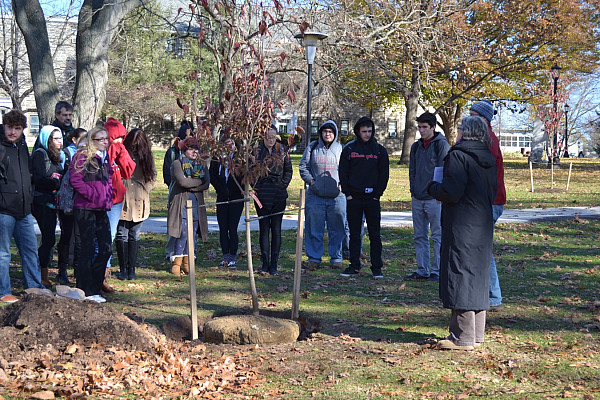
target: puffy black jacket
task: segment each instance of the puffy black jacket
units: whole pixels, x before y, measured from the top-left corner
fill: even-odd
[[[264,208],[268,210],[288,197],[287,188],[292,178],[293,171],[290,158],[283,145],[276,143],[277,149],[273,148],[273,156],[283,157],[283,163],[277,163],[273,162],[268,165],[269,170],[268,175],[260,178],[254,186],[255,191]],[[262,161],[270,155],[268,149],[261,143],[257,150],[257,161]]]
[[[3,126],[0,124],[0,146],[2,146],[4,151],[4,157],[0,162],[5,172],[5,180],[0,181],[0,213],[10,215],[16,218],[21,218],[31,214],[32,193],[32,189],[30,167],[31,161],[29,152],[26,144],[24,140],[20,140],[16,143],[11,143],[6,140],[4,133]]]

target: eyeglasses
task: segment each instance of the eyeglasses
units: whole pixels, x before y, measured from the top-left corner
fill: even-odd
[[[99,142],[104,141],[108,142],[109,140],[109,138],[97,138],[92,140],[97,141]]]

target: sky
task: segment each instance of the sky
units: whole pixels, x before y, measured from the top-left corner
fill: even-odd
[[[72,8],[78,10],[83,0],[40,0],[40,4],[46,16],[51,15],[55,15],[57,14],[64,15],[68,9],[69,5],[74,2],[75,6]]]

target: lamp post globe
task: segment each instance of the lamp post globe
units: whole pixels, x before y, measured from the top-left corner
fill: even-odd
[[[308,68],[308,79],[307,100],[306,129],[305,136],[303,140],[305,149],[307,147],[310,141],[311,131],[311,112],[312,90],[312,66],[314,62],[317,47],[319,42],[329,36],[328,34],[322,32],[312,31],[305,31],[294,36],[294,37],[302,43],[305,49]]]

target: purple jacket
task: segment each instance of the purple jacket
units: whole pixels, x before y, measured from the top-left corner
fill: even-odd
[[[90,164],[84,171],[83,166],[86,159],[85,153],[78,151],[74,156],[70,168],[70,181],[75,192],[74,203],[74,208],[92,210],[110,210],[113,204],[112,197],[112,169],[107,155],[102,163],[102,159],[97,155],[95,155],[96,160],[101,167],[96,172]]]

